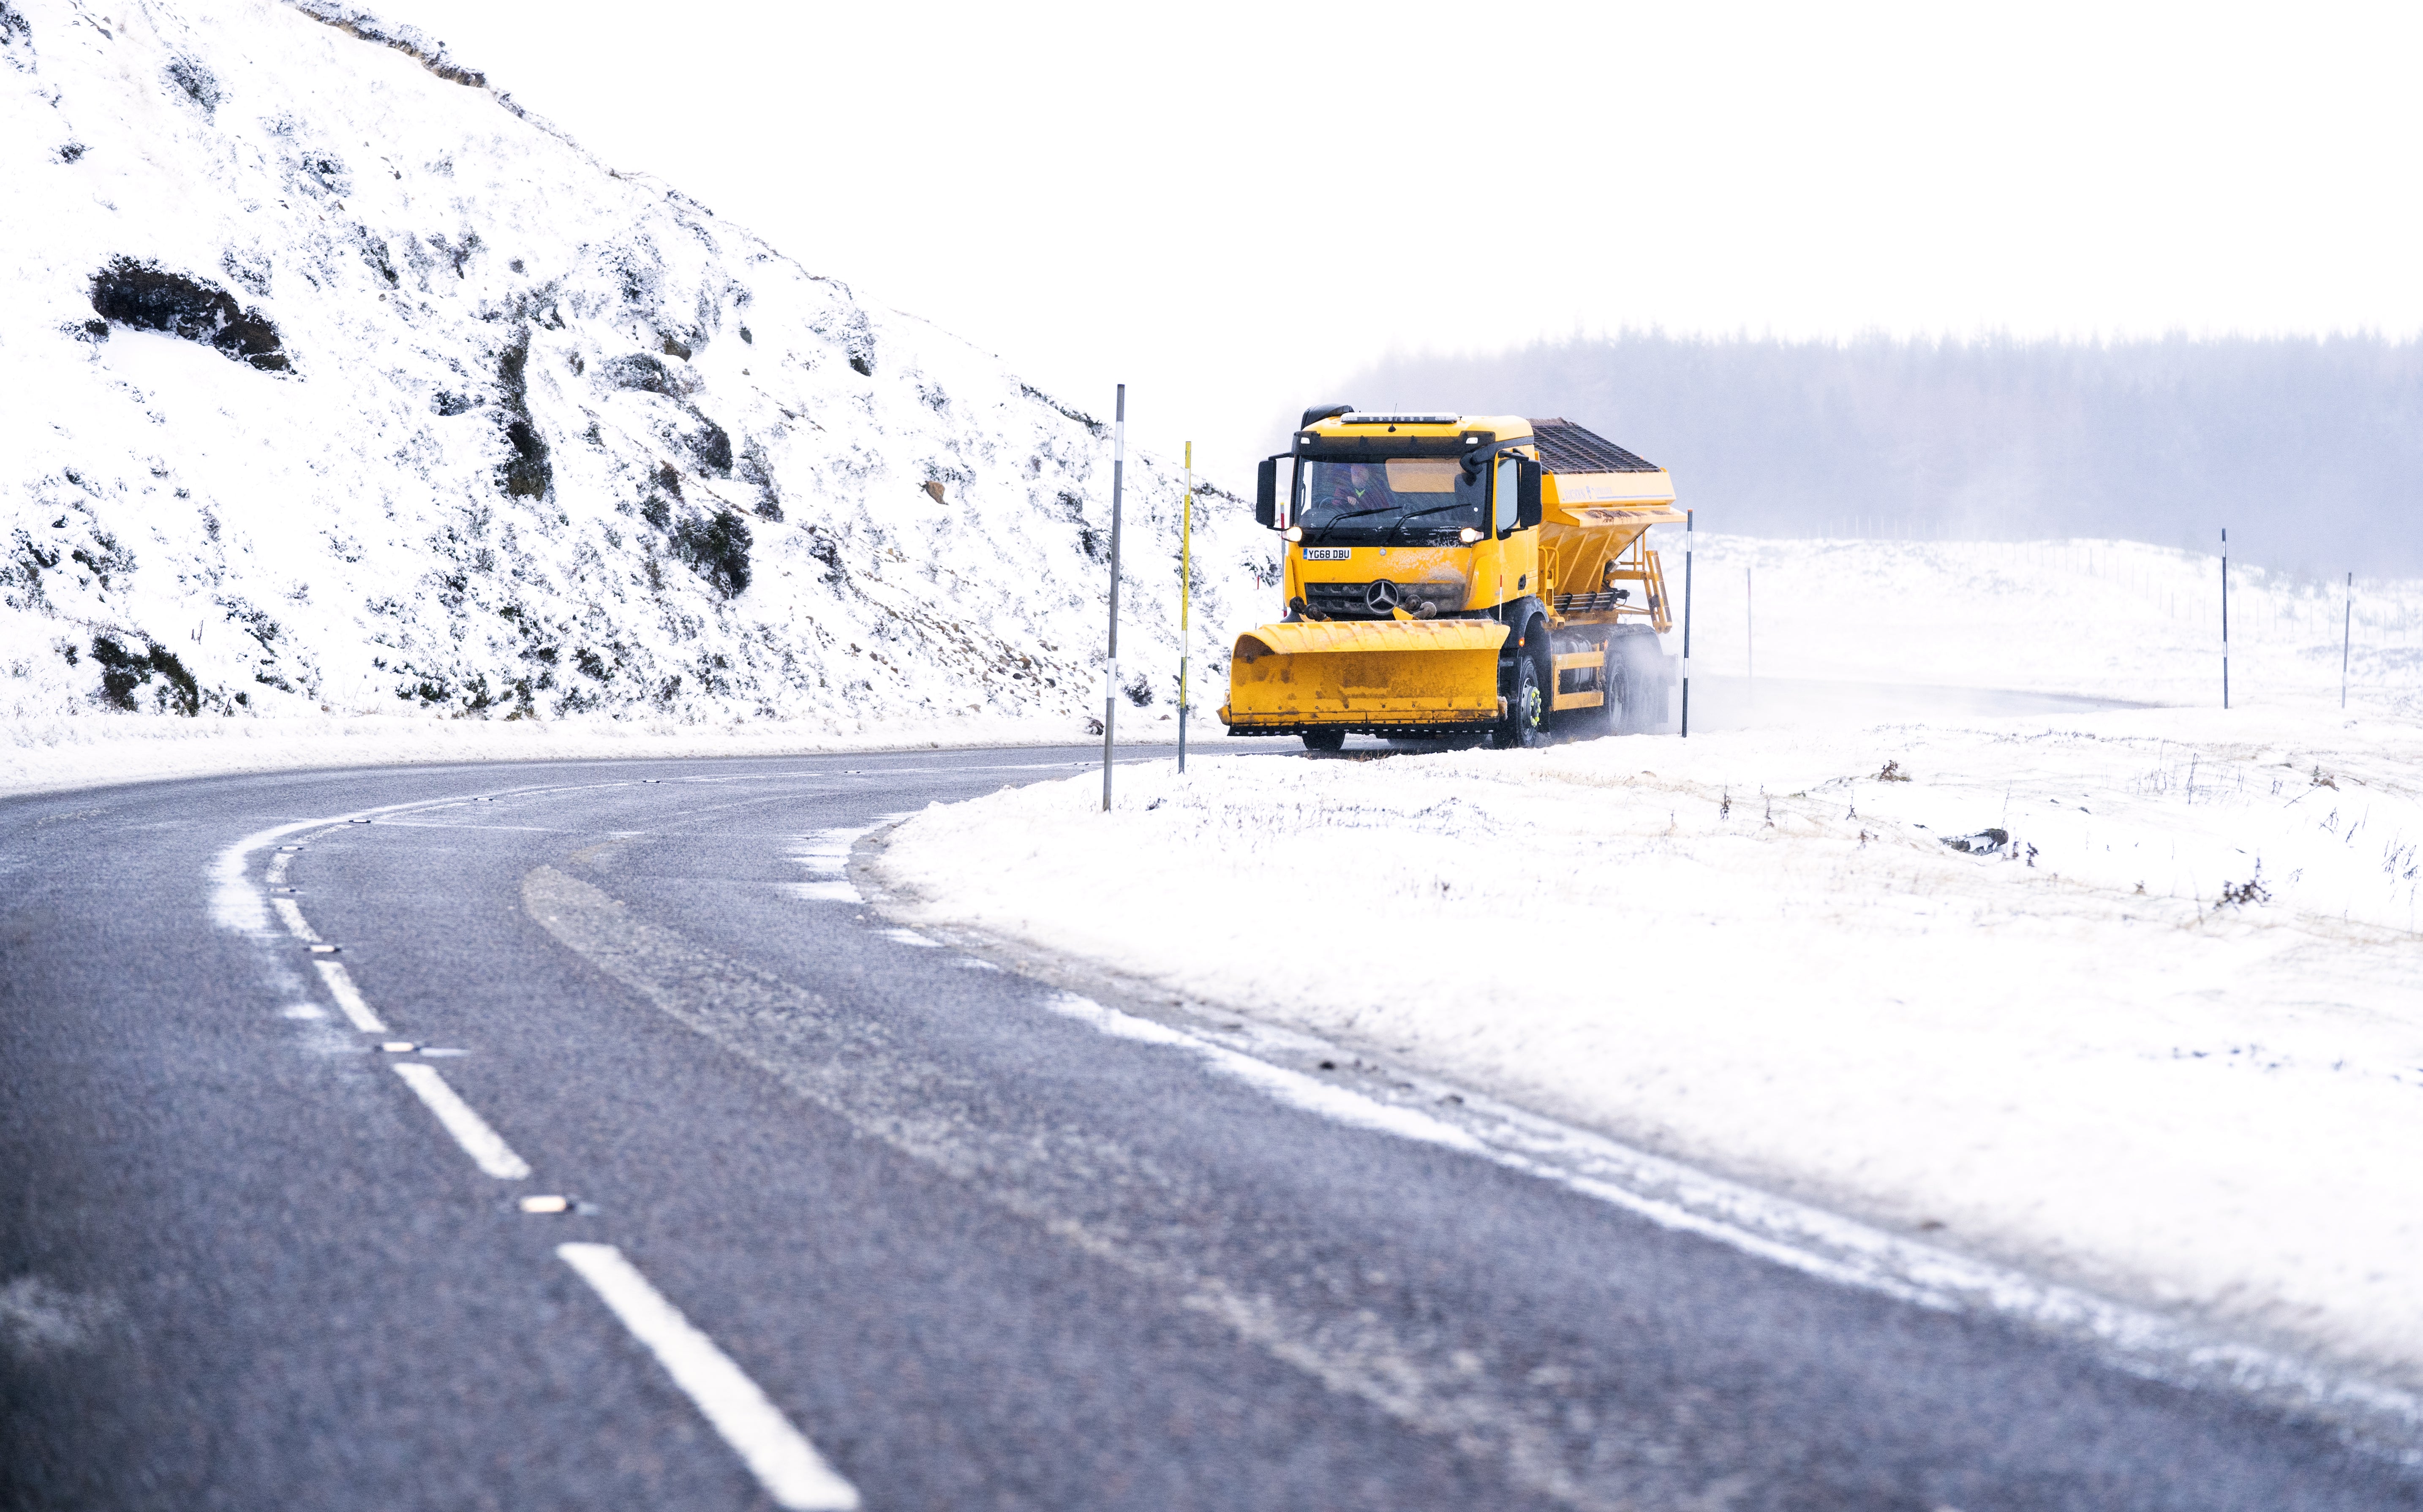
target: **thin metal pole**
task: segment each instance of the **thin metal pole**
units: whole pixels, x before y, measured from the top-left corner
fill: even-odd
[[[2222,544],[2221,566],[2222,648],[2222,685],[2225,711],[2230,707],[2229,682],[2228,579],[2227,575],[2226,528],[2221,530]]]
[[[2347,575],[2345,606],[2343,622],[2342,692],[2342,709],[2347,703],[2350,656],[2352,648],[2352,571]]]
[[[1745,572],[1746,671],[1753,702],[1755,695],[1754,649],[1754,588],[1752,568],[1746,565]]]
[[[1106,659],[1103,729],[1102,811],[1108,812],[1112,806],[1116,704],[1118,692],[1117,644],[1122,495],[1123,486],[1125,385],[1117,385],[1114,434],[1115,440],[1111,546],[1108,651]]]
[[[1178,769],[1181,775],[1185,772],[1188,706],[1188,668],[1190,648],[1191,571],[1191,520],[1193,504],[1192,444],[1190,440],[1184,446],[1186,485],[1181,528],[1181,625],[1179,690],[1179,725]]]
[[[1686,589],[1684,609],[1684,641],[1681,672],[1680,734],[1687,739],[1691,646],[1691,607],[1694,535],[1693,518],[1696,511],[1687,510],[1686,529],[1684,536],[1684,550],[1686,560]]]

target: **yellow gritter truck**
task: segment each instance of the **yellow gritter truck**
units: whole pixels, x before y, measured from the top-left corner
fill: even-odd
[[[1313,750],[1338,750],[1349,732],[1406,738],[1491,737],[1503,746],[1534,746],[1563,732],[1610,732],[1663,729],[1675,670],[1658,638],[1671,627],[1660,561],[1644,539],[1650,526],[1684,522],[1666,471],[1565,420],[1439,414],[1360,414],[1344,405],[1307,411],[1290,450],[1259,464],[1256,516],[1285,538],[1284,618],[1239,637],[1232,654],[1228,699],[1218,714],[1232,736],[1297,734]],[[1291,465],[1288,488],[1280,489],[1280,463]]]

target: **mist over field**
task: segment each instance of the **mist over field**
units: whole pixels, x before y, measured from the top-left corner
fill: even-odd
[[[1394,354],[1312,401],[1567,417],[1668,467],[1704,528],[1751,535],[1963,538],[2106,537],[2211,551],[2225,525],[2233,557],[2317,576],[2423,575],[2423,342],[2375,336],[2141,339],[2114,341],[1858,339],[1845,342],[1688,337],[1639,331],[1541,343],[1493,355]]]

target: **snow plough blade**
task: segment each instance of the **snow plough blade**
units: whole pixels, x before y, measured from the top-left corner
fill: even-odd
[[[1490,620],[1400,621],[1282,622],[1263,625],[1238,638],[1230,665],[1230,701],[1219,713],[1233,733],[1285,733],[1322,726],[1382,732],[1490,724],[1502,717],[1497,663],[1508,627]]]

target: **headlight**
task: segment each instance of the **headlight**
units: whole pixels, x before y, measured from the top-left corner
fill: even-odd
[[[1304,538],[1304,531],[1302,526],[1291,526],[1285,530],[1284,537],[1291,542],[1301,542]]]
[[[1458,539],[1463,543],[1468,545],[1476,543],[1482,539],[1481,530],[1471,528],[1465,528],[1460,530]]]

